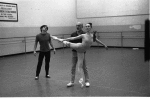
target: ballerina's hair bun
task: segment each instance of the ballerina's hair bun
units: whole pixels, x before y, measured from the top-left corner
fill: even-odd
[[[91,28],[92,27],[92,23],[87,23],[90,24]]]

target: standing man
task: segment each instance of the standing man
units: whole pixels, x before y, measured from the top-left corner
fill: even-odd
[[[74,86],[75,75],[76,69],[76,65],[78,60],[77,51],[73,49],[72,52],[72,63],[71,76],[71,80],[67,85],[67,87],[71,87]],[[79,22],[77,22],[76,27],[77,31],[71,34],[71,37],[76,37],[77,36],[86,33],[82,30],[83,26],[83,23]],[[88,73],[86,65],[86,62],[84,57],[83,66],[83,69],[85,77],[85,83],[86,87],[89,87],[90,86]],[[78,40],[71,41],[69,42],[76,43],[81,43],[82,41],[82,39],[78,39]],[[85,52],[86,53],[85,51],[84,56],[85,57]]]
[[[50,49],[51,51],[50,46],[53,48],[54,52],[55,55],[55,48],[54,48],[52,43],[51,41],[51,37],[49,33],[47,33],[48,28],[47,25],[42,25],[40,28],[41,31],[42,32],[37,35],[36,36],[34,48],[34,55],[36,55],[36,50],[38,42],[39,42],[40,46],[40,50],[39,54],[37,67],[36,71],[36,75],[35,80],[38,80],[39,79],[39,75],[40,73],[43,60],[44,56],[45,58],[45,68],[46,76],[44,77],[49,78],[50,78],[49,73],[49,66],[51,54]]]

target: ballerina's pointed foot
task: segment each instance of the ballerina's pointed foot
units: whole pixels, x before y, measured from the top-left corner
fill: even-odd
[[[50,36],[54,39],[56,40],[59,39],[55,36]]]
[[[70,47],[70,42],[66,41],[63,41],[64,44],[68,47]]]
[[[63,39],[61,39],[55,36],[50,36],[55,40],[59,40],[57,41],[63,42]]]
[[[70,43],[66,41],[64,41],[62,42],[66,45],[69,45]]]
[[[81,85],[81,87],[84,87],[83,80],[83,78],[80,78],[79,82]]]

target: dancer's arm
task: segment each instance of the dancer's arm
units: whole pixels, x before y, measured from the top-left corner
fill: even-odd
[[[36,50],[38,42],[36,38],[33,51],[35,52],[33,52],[36,57]]]
[[[96,38],[96,42],[103,45],[103,47],[104,45],[106,49],[108,49],[107,45],[106,45]]]
[[[74,40],[79,39],[81,39],[83,37],[82,33],[81,35],[74,37],[72,37],[64,39],[66,41]]]
[[[50,45],[52,48],[54,52],[54,55],[56,51],[51,40],[51,37],[49,42],[50,44]]]

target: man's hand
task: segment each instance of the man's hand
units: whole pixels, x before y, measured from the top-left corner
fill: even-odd
[[[55,55],[56,52],[56,51],[57,50],[53,49]]]
[[[97,31],[93,31],[93,33],[97,33]]]
[[[36,56],[36,51],[34,51],[34,56]]]
[[[106,50],[108,50],[108,47],[105,45]]]

